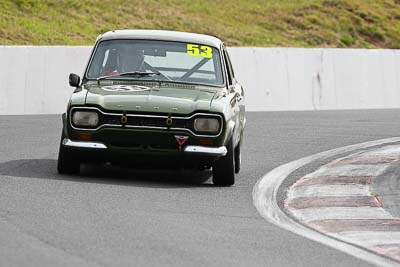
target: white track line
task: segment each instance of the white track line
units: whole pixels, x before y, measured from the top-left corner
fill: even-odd
[[[326,159],[343,153],[347,153],[352,151],[395,142],[400,142],[400,137],[394,137],[347,146],[330,150],[306,157],[287,163],[276,168],[263,176],[256,184],[253,189],[253,202],[258,211],[267,221],[287,230],[310,239],[342,251],[360,259],[364,260],[377,265],[386,266],[398,266],[398,263],[387,258],[379,256],[370,252],[353,245],[345,243],[313,230],[297,222],[285,214],[278,205],[277,200],[277,196],[279,188],[284,180],[294,171],[314,161],[319,160]]]
[[[364,153],[363,154],[367,156],[390,156],[399,157],[400,155],[399,146],[397,145],[392,145],[394,146],[389,146],[379,149],[372,151],[368,151]]]
[[[341,238],[345,240],[348,240],[354,243],[367,247],[371,247],[384,244],[385,245],[400,244],[400,232],[396,231],[395,232],[387,231],[378,232],[376,231],[351,231],[347,232],[342,232],[339,234],[332,233],[330,235]]]

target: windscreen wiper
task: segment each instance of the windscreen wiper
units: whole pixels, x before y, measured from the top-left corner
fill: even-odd
[[[132,72],[125,72],[118,75],[121,76],[137,76],[141,77],[144,76],[150,76],[161,75],[161,73],[159,72],[148,72],[138,71],[134,71]]]

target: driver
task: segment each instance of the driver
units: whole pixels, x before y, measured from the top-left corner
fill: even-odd
[[[144,63],[144,51],[142,50],[129,50],[125,52],[127,53],[123,53],[123,57],[122,54],[120,58],[121,64],[121,73],[127,72],[142,71],[143,71]]]

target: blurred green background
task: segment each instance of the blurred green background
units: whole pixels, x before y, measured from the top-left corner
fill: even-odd
[[[185,1],[181,0],[139,1],[108,0],[104,1],[90,0],[68,0],[62,1],[40,0],[0,0],[0,45],[92,45],[99,34],[112,29],[163,29],[204,33],[218,36],[231,46],[273,46],[296,47],[344,47],[367,48],[400,48],[400,0],[291,0],[247,0]]]

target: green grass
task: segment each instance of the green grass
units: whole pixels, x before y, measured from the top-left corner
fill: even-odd
[[[176,0],[164,0],[160,1],[146,0],[139,1],[111,0],[100,1],[92,0],[66,0],[62,1],[40,0],[0,0],[0,44],[7,45],[91,45],[100,33],[114,29],[164,29],[204,33],[218,36],[231,46],[272,46],[315,47],[353,47],[376,48],[400,48],[400,0],[247,0],[192,1]]]

